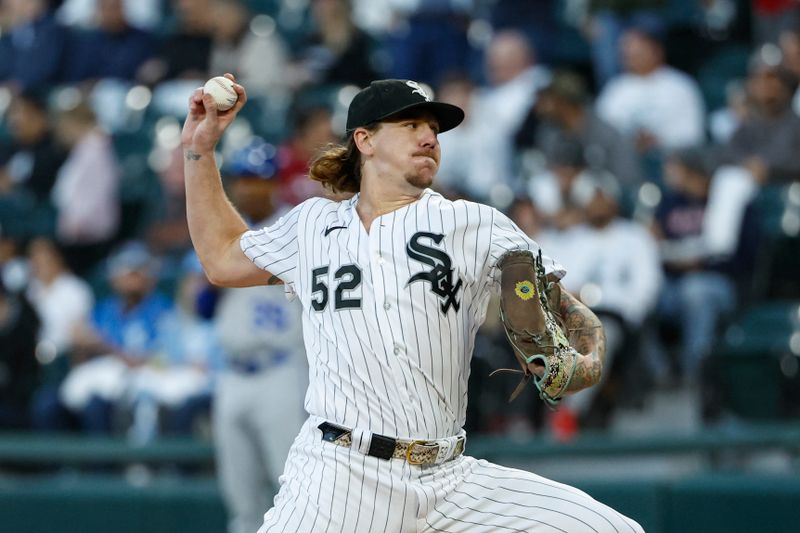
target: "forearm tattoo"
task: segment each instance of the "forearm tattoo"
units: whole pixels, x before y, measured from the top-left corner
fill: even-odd
[[[187,150],[185,156],[187,160],[191,160],[194,161],[198,160],[202,157],[201,154],[199,154],[191,150]]]
[[[560,310],[567,328],[566,334],[573,348],[585,356],[579,359],[576,370],[569,387],[571,391],[581,390],[598,382],[600,378],[606,355],[606,338],[601,322],[593,312],[566,291],[562,291],[561,306]]]

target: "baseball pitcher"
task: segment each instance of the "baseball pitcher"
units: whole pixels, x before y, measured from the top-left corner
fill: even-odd
[[[356,193],[344,202],[315,197],[299,205],[272,226],[250,231],[224,196],[213,155],[219,137],[246,102],[245,88],[235,85],[240,100],[230,111],[218,113],[211,98],[198,90],[191,96],[183,133],[189,226],[195,247],[211,281],[225,286],[283,284],[301,300],[310,382],[305,404],[309,416],[291,448],[273,508],[267,511],[259,532],[495,532],[499,531],[642,532],[640,525],[578,490],[525,471],[503,467],[466,455],[465,416],[469,365],[476,331],[484,319],[491,292],[501,293],[504,320],[525,381],[532,380],[544,400],[555,405],[565,394],[590,386],[600,378],[605,346],[598,318],[556,283],[566,272],[499,211],[482,204],[447,200],[430,189],[441,158],[438,135],[457,126],[465,116],[460,108],[431,100],[425,88],[411,80],[380,80],[357,93],[348,110],[346,143],[331,147],[312,163],[310,176],[335,192]]]

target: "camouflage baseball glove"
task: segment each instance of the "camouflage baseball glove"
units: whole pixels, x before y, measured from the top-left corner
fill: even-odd
[[[529,251],[518,250],[505,253],[498,263],[501,273],[501,304],[500,317],[513,350],[522,370],[498,369],[491,373],[504,372],[522,373],[523,377],[508,401],[513,401],[531,379],[538,390],[540,398],[551,406],[556,405],[567,390],[576,368],[578,353],[570,344],[564,332],[565,328],[558,311],[560,304],[560,285],[548,280],[542,262],[541,250],[536,257]]]

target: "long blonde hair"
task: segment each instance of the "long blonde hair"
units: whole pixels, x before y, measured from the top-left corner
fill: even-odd
[[[311,179],[319,182],[333,193],[356,193],[360,191],[362,158],[361,153],[356,145],[352,133],[345,144],[331,144],[311,162],[309,173]],[[380,127],[380,123],[364,127],[372,133]]]

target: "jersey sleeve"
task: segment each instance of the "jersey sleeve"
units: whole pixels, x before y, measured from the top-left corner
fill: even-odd
[[[500,270],[496,264],[506,252],[513,250],[529,250],[535,254],[539,253],[540,245],[526,235],[519,227],[504,214],[493,209],[491,235],[487,265],[487,274],[489,283],[492,289],[497,292],[500,288]],[[547,274],[553,274],[560,280],[567,273],[562,265],[546,254],[546,250],[542,250],[543,265]]]
[[[258,267],[276,276],[286,284],[288,289],[294,290],[295,279],[298,257],[298,230],[302,204],[293,209],[270,226],[245,232],[240,238],[240,246],[245,255]]]

